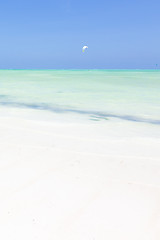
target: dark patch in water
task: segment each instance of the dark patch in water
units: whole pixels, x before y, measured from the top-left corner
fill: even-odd
[[[90,118],[91,121],[100,121],[100,119],[96,118]]]
[[[109,120],[107,117],[95,115],[91,115],[90,117],[92,118],[90,120],[96,121],[105,120]]]
[[[8,96],[6,95],[0,95],[0,99],[8,99]]]

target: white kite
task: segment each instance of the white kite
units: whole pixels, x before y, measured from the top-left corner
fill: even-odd
[[[83,52],[85,52],[86,49],[88,49],[88,46],[83,46],[82,51]]]

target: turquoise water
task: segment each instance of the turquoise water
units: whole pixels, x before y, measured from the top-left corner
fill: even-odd
[[[43,114],[52,113],[71,115],[75,114],[84,115],[88,117],[94,116],[98,118],[117,119],[140,122],[145,122],[155,124],[160,124],[160,71],[156,70],[0,70],[0,108],[7,109],[13,108],[39,110],[43,110]]]

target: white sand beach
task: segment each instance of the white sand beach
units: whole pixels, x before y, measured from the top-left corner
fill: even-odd
[[[0,237],[4,240],[37,240],[63,240],[116,240],[120,239],[127,240],[160,240],[160,140],[157,126],[147,127],[150,125],[124,121],[116,121],[86,122],[60,122],[38,121],[30,119],[2,116],[0,120],[0,215]]]

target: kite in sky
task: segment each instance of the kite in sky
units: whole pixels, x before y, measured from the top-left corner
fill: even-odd
[[[83,46],[82,51],[83,52],[85,52],[86,49],[88,49],[88,46]]]

